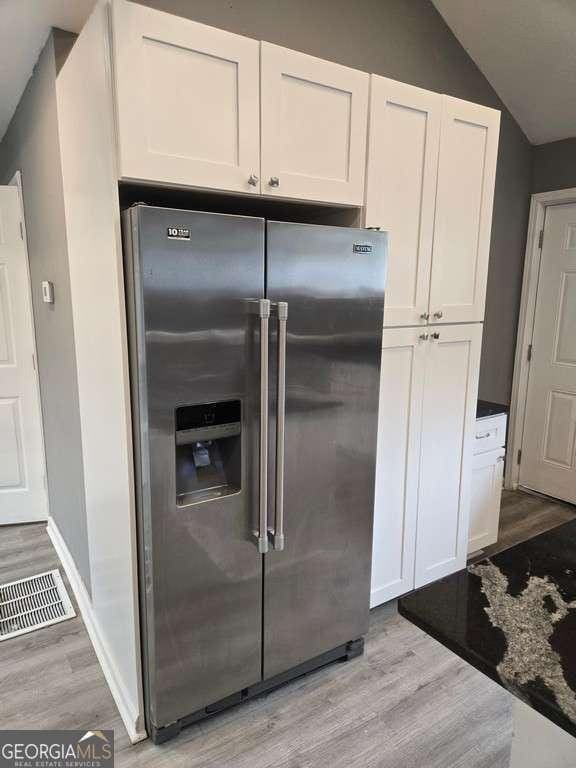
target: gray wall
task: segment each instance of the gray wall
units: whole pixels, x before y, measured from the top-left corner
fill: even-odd
[[[50,35],[5,136],[0,145],[0,182],[6,184],[17,170],[21,170],[26,224],[43,418],[50,512],[65,540],[86,587],[90,592],[90,575],[77,384],[61,172],[57,125],[57,110],[55,86],[56,66],[53,36]],[[41,280],[51,280],[55,287],[55,302],[52,306],[41,302]]]
[[[532,189],[533,193],[576,187],[576,137],[549,143],[533,147],[533,166]]]
[[[495,92],[448,28],[429,0],[138,0],[143,4],[252,37],[265,40],[367,71],[503,110],[497,175],[484,339],[480,380],[480,395],[487,399],[509,404],[512,378],[531,180],[531,146]]]

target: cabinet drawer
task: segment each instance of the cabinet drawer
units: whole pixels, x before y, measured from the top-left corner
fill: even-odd
[[[499,415],[477,419],[473,449],[473,454],[475,455],[504,447],[506,442],[506,427],[507,419],[506,414],[497,414]]]

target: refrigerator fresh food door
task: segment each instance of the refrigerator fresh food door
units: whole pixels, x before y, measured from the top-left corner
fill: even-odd
[[[262,557],[253,534],[258,524],[260,389],[260,331],[262,324],[257,312],[264,290],[264,251],[265,223],[260,219],[135,206],[123,215],[126,244],[134,413],[144,623],[145,672],[149,719],[157,729],[261,680]]]
[[[267,296],[272,301],[270,369],[270,396],[269,525],[279,548],[266,555],[264,585],[264,678],[270,677],[364,635],[367,630],[379,382],[387,234],[364,230],[267,222]],[[284,451],[276,444],[278,408],[278,360],[282,370],[282,315],[286,313],[285,406]]]

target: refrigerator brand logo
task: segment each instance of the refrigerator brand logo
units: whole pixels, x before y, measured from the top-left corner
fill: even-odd
[[[371,253],[373,249],[373,246],[369,244],[353,244],[353,252],[356,253]]]
[[[170,239],[186,240],[190,240],[190,232],[189,228],[179,227],[167,227],[167,237]]]

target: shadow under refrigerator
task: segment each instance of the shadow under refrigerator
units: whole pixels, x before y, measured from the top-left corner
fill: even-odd
[[[380,360],[387,242],[385,232],[277,222],[256,218],[135,205],[123,213],[131,368],[141,585],[143,660],[148,732],[156,742],[165,741],[186,725],[329,662],[361,654],[368,620],[372,525]]]

